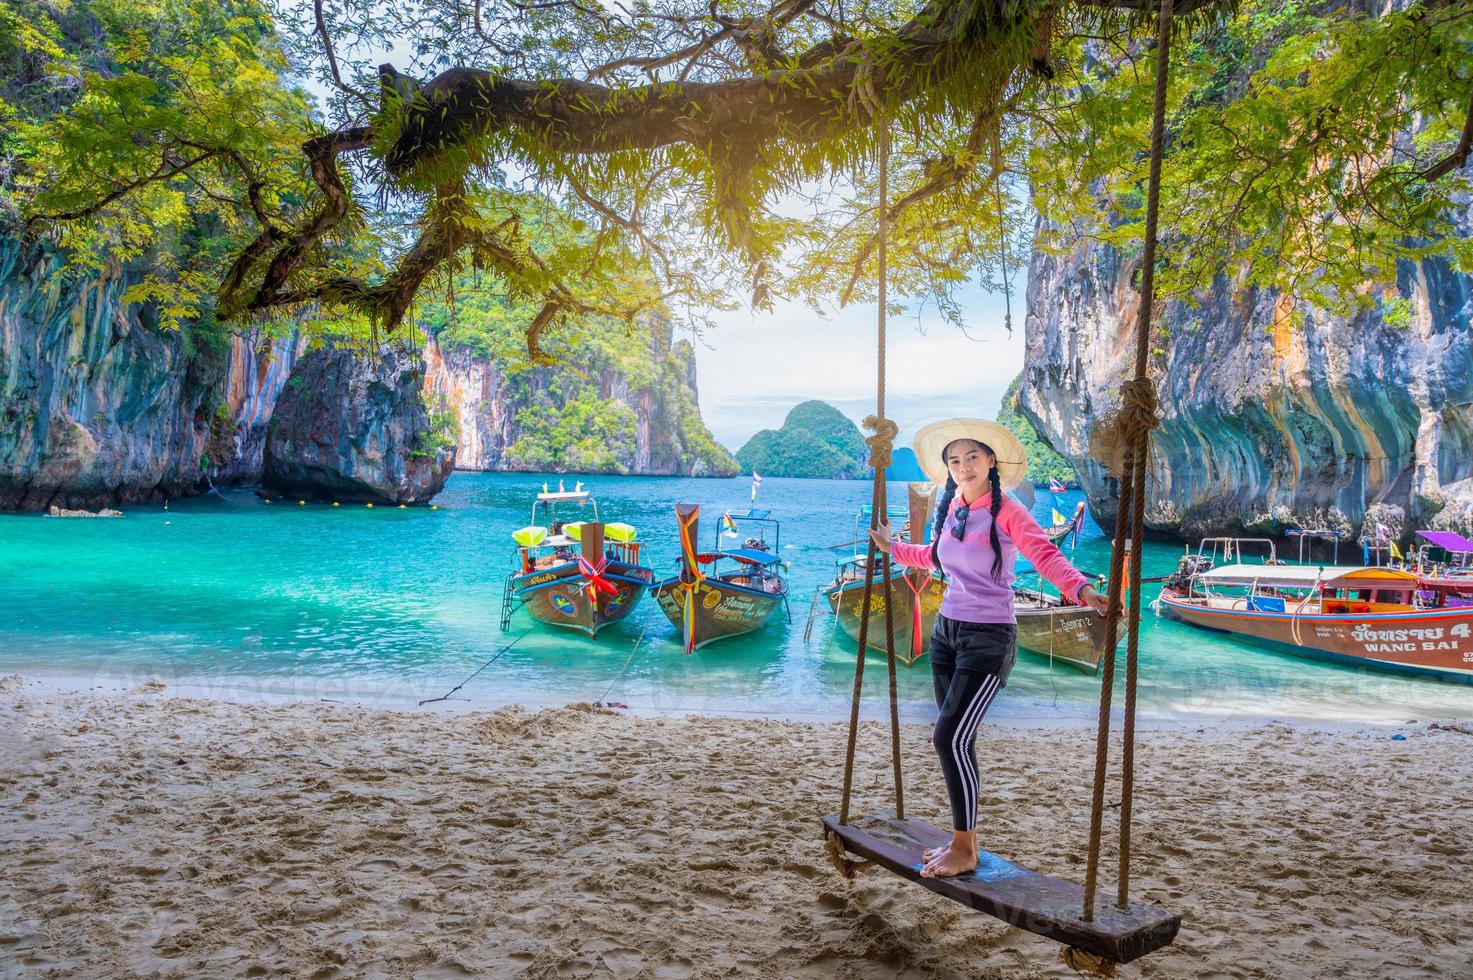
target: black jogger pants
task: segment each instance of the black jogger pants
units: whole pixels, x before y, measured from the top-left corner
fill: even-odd
[[[955,830],[970,831],[976,827],[979,782],[975,748],[976,729],[998,692],[1005,685],[1016,658],[1016,628],[1010,624],[960,622],[939,615],[930,643],[930,659],[939,714],[932,738],[947,785]]]

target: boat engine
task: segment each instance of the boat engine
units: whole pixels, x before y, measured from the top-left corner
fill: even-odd
[[[1213,568],[1213,559],[1203,555],[1186,554],[1182,556],[1175,571],[1163,581],[1163,588],[1183,592],[1187,591],[1190,581],[1195,577]]]

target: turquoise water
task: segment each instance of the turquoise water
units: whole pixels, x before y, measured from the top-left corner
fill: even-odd
[[[540,475],[456,473],[432,510],[266,504],[242,490],[156,507],[129,507],[123,520],[61,520],[28,515],[0,515],[0,672],[65,679],[74,686],[133,684],[151,676],[194,693],[372,700],[402,705],[444,694],[513,640],[516,644],[458,693],[451,707],[562,703],[608,697],[641,712],[694,710],[808,717],[844,717],[852,687],[855,654],[821,603],[810,643],[802,639],[810,598],[855,536],[857,510],[870,493],[862,482],[764,479],[760,503],[782,521],[782,554],[791,564],[791,624],[777,618],[762,631],[684,656],[674,630],[647,597],[629,619],[592,640],[515,616],[506,635],[498,630],[502,583],[512,559],[511,531],[526,524]],[[1473,688],[1297,660],[1149,616],[1142,629],[1141,710],[1152,717],[1304,718],[1383,722],[1473,717]],[[658,576],[672,572],[677,552],[673,502],[690,500],[703,506],[702,540],[709,543],[720,511],[748,507],[750,480],[594,477],[588,480],[606,518],[636,524]],[[1099,682],[1023,652],[996,715],[1017,720],[1070,722],[1091,717]],[[930,708],[930,676],[923,663],[902,673],[900,687],[907,717],[926,718]],[[1109,544],[1092,525],[1074,557],[1089,572],[1107,568]],[[1143,574],[1162,574],[1174,567],[1179,546],[1148,545]],[[884,662],[870,659],[868,715],[883,711]],[[1072,514],[1076,493],[1055,500],[1042,492],[1036,511],[1047,524],[1051,507]]]

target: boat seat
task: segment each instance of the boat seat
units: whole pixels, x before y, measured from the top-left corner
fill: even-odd
[[[835,814],[823,817],[825,831],[838,837],[845,849],[931,891],[1027,931],[1122,964],[1172,944],[1180,928],[1181,916],[1157,906],[1134,904],[1118,909],[1101,888],[1092,921],[1082,920],[1083,886],[1030,871],[987,851],[981,851],[977,872],[948,878],[922,878],[922,851],[950,842],[951,833],[921,821],[896,818],[892,810],[842,825]]]

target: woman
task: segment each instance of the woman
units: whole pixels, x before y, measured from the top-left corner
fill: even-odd
[[[930,545],[893,542],[887,524],[871,532],[877,547],[908,568],[935,568],[947,574],[947,585],[930,643],[930,658],[939,716],[932,739],[946,780],[953,817],[953,836],[948,846],[926,851],[922,876],[944,877],[975,871],[979,857],[975,831],[978,802],[977,762],[974,749],[976,729],[994,697],[1005,684],[1016,658],[1016,634],[1012,587],[1015,562],[1019,551],[1066,597],[1105,615],[1106,601],[1050,542],[1026,508],[1004,494],[1027,476],[1023,445],[1003,426],[979,419],[950,419],[921,428],[914,442],[916,458],[929,478],[944,485]]]

